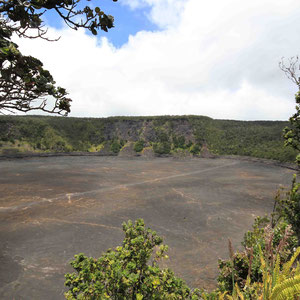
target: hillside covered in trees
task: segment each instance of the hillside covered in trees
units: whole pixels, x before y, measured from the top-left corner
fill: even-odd
[[[121,117],[99,118],[72,118],[41,116],[0,116],[0,154],[5,155],[26,152],[100,152],[114,155],[129,143],[137,154],[152,148],[157,155],[183,152],[199,155],[205,150],[218,155],[243,155],[285,161],[294,161],[297,153],[291,148],[283,146],[282,130],[289,124],[283,121],[248,121],[216,120],[202,116],[168,116],[146,117]]]

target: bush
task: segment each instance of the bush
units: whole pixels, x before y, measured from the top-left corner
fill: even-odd
[[[172,138],[173,142],[174,149],[178,148],[185,149],[185,138],[184,136],[180,136],[178,137],[174,135]]]
[[[194,154],[195,156],[195,154],[199,154],[201,149],[200,150],[200,146],[197,144],[193,144],[189,149],[190,153]]]
[[[219,268],[218,285],[220,290],[232,292],[235,282],[241,288],[245,287],[248,274],[250,280],[253,282],[262,282],[263,278],[263,273],[261,267],[261,262],[260,251],[270,260],[271,264],[275,263],[276,256],[278,255],[281,265],[288,261],[293,254],[293,250],[297,245],[297,239],[287,222],[282,220],[272,227],[270,221],[267,217],[256,217],[252,230],[247,232],[244,237],[242,244],[244,247],[244,251],[233,252],[231,244],[229,244],[230,260],[219,260]]]
[[[111,145],[110,147],[111,151],[115,153],[119,153],[120,149],[121,149],[121,145],[120,144],[117,140],[114,140]]]
[[[144,147],[144,143],[146,143],[142,140],[138,140],[140,141],[135,142],[134,147],[134,151],[139,152],[141,152],[142,151]]]
[[[86,257],[84,254],[75,255],[75,259],[70,263],[76,272],[64,275],[66,279],[65,284],[69,289],[65,294],[66,299],[116,299],[120,300],[135,299],[139,300],[146,299],[199,299],[198,290],[193,291],[186,285],[184,281],[176,277],[172,271],[168,269],[161,269],[158,264],[160,260],[167,257],[166,252],[168,247],[162,244],[162,238],[157,235],[156,232],[145,228],[144,221],[140,219],[133,224],[130,220],[122,225],[125,236],[122,246],[116,247],[114,250],[110,249],[98,259]]]
[[[183,136],[179,136],[178,141],[178,147],[181,148],[185,148],[185,137]]]
[[[278,220],[283,219],[287,221],[290,224],[298,239],[298,246],[300,246],[300,183],[295,182],[297,178],[295,174],[294,176],[290,190],[286,191],[284,197],[281,197],[280,193],[278,193],[275,204],[275,208],[274,217],[278,219]]]
[[[160,154],[169,154],[171,150],[171,146],[169,142],[159,142],[157,143],[153,143],[153,149],[155,153]]]

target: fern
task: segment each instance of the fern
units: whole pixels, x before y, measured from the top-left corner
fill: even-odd
[[[239,298],[242,300],[246,300],[245,299],[236,282],[235,286],[238,297]]]
[[[281,283],[275,286],[272,292],[271,296],[271,300],[287,300],[289,299],[293,300],[295,296],[299,296],[300,294],[300,275],[297,276],[293,278],[291,278],[286,279]]]
[[[298,261],[297,263],[297,267],[295,269],[295,276],[300,275],[300,264]]]
[[[282,272],[285,277],[287,277],[289,275],[290,271],[290,269],[298,256],[299,256],[300,252],[300,247],[298,247],[292,257],[283,267],[283,272]]]
[[[229,291],[225,291],[225,292],[219,295],[219,300],[222,300],[227,299],[225,297],[228,292]]]
[[[277,282],[278,278],[280,275],[280,256],[281,255],[277,254],[275,265],[272,276],[272,288],[274,288]]]

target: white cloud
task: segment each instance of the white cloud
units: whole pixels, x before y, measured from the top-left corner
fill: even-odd
[[[200,114],[216,118],[245,119],[286,119],[294,112],[294,102],[293,95],[297,89],[285,77],[278,67],[278,62],[282,56],[288,57],[299,53],[300,5],[297,0],[250,0],[213,0],[209,1],[193,0],[143,0],[130,2],[133,9],[137,9],[138,5],[151,5],[151,19],[165,29],[159,32],[142,32],[130,37],[128,43],[117,49],[104,38],[98,39],[87,35],[82,31],[75,32],[68,29],[57,31],[51,29],[49,34],[63,36],[58,42],[52,43],[36,40],[23,40],[19,43],[22,50],[41,59],[54,76],[57,82],[68,89],[73,100],[71,116],[89,116],[98,117],[116,115]],[[160,23],[164,16],[167,21]]]
[[[139,9],[147,7],[151,8],[150,12],[147,16],[150,20],[160,27],[164,28],[172,26],[176,26],[181,15],[184,9],[184,6],[187,2],[187,0],[124,0],[120,3],[128,6],[132,9]]]

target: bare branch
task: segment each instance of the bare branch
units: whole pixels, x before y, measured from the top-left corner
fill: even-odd
[[[300,71],[299,58],[297,55],[296,57],[292,57],[288,59],[286,59],[283,57],[279,63],[279,68],[284,72],[288,79],[289,79],[296,84],[299,88],[300,90],[300,79],[299,75]]]

